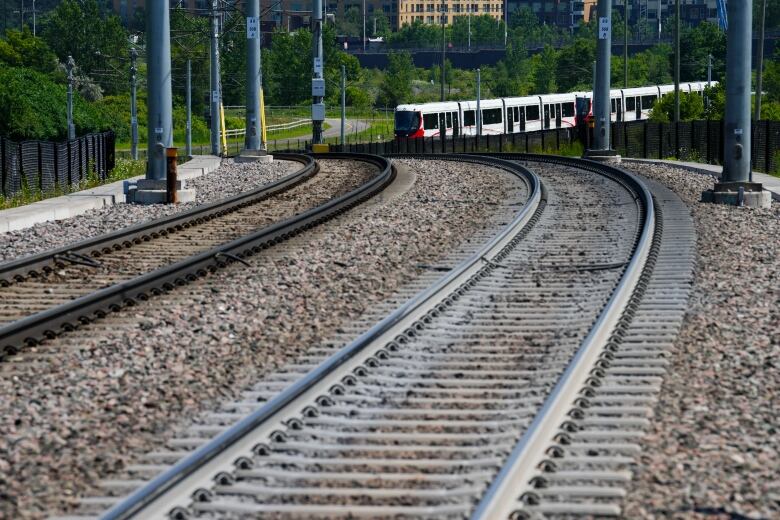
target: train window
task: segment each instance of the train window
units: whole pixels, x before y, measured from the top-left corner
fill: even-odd
[[[574,117],[575,111],[573,102],[568,102],[570,103],[563,103],[562,106],[562,117],[567,118]]]
[[[448,128],[452,128],[452,114],[453,113],[449,112],[447,113],[446,114],[446,127]]]
[[[617,112],[616,103],[617,100],[615,99],[611,99],[611,112],[613,113]]]
[[[502,123],[502,110],[497,108],[495,109],[482,110],[483,125],[498,124]]]
[[[438,129],[438,114],[434,113],[435,114],[424,114],[423,119],[424,129],[427,130],[434,129]]]
[[[627,97],[626,100],[626,110],[629,111],[634,111],[636,107],[636,98],[634,97]]]
[[[539,107],[536,105],[526,106],[526,120],[528,121],[532,121],[539,120]]]
[[[649,95],[647,96],[642,96],[642,109],[645,110],[651,109],[654,105],[656,101],[657,97],[654,95]]]
[[[476,124],[475,115],[475,111],[473,110],[468,110],[464,111],[464,126],[473,126]]]
[[[514,118],[512,118],[516,121],[519,121],[520,119],[520,107],[514,107]]]

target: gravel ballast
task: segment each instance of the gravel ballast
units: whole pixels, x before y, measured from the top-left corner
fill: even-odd
[[[212,202],[256,188],[281,178],[301,168],[301,163],[277,160],[271,163],[236,163],[231,159],[224,161],[220,168],[205,175],[186,181],[186,188],[197,189],[196,203],[185,203],[174,206],[161,204],[147,205],[118,204],[97,210],[91,210],[81,215],[61,220],[36,224],[32,227],[0,234],[0,262],[5,262],[76,242],[150,220],[166,216],[193,208],[197,205]]]
[[[420,265],[429,265],[480,229],[517,185],[509,186],[509,175],[491,168],[437,161],[404,161],[418,178],[411,188],[388,203],[359,207],[312,231],[298,236],[276,253],[274,249],[251,258],[249,267],[235,265],[165,296],[141,304],[121,316],[112,316],[37,348],[41,356],[3,369],[0,379],[0,429],[6,433],[0,441],[0,518],[39,518],[48,513],[66,512],[78,503],[78,496],[102,494],[95,486],[99,478],[114,474],[144,453],[161,445],[180,427],[217,403],[233,398],[259,378],[322,341],[420,272]]]
[[[773,203],[771,209],[751,209],[700,203],[701,191],[713,187],[713,178],[668,166],[627,164],[623,167],[659,181],[679,194],[692,210],[697,233],[698,260],[693,291],[683,327],[669,358],[670,365],[624,508],[624,518],[780,518],[780,371],[780,204]]]

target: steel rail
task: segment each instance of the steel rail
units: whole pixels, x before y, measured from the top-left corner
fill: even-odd
[[[37,276],[40,271],[47,272],[53,270],[52,264],[64,264],[70,258],[97,257],[114,249],[119,249],[166,234],[173,233],[180,229],[204,222],[266,199],[294,187],[315,175],[318,171],[318,166],[315,160],[310,156],[298,154],[281,154],[274,154],[277,159],[299,162],[303,165],[300,169],[283,178],[255,189],[169,216],[142,223],[68,245],[0,264],[0,285],[9,285],[15,281],[20,281],[29,276]]]
[[[511,222],[474,254],[442,277],[433,285],[407,301],[382,320],[255,411],[224,431],[114,506],[101,517],[105,520],[120,520],[143,514],[144,518],[164,517],[172,511],[166,496],[177,500],[190,500],[193,494],[211,483],[214,476],[233,467],[233,461],[251,449],[254,442],[251,434],[257,435],[259,430],[272,428],[280,421],[294,418],[303,404],[340,380],[339,375],[355,367],[387,344],[394,342],[404,342],[415,333],[415,326],[441,313],[444,303],[455,301],[482,276],[485,268],[491,266],[491,259],[496,257],[524,231],[543,205],[543,187],[537,176],[524,167],[501,159],[454,155],[441,156],[421,155],[403,155],[414,158],[462,161],[496,166],[515,174],[527,183],[530,194],[526,203]]]
[[[637,202],[644,214],[639,237],[634,253],[615,290],[593,326],[532,422],[518,442],[471,516],[472,520],[507,518],[516,511],[517,496],[523,496],[532,486],[532,479],[542,471],[540,467],[555,436],[566,425],[567,417],[578,409],[581,390],[588,385],[595,371],[599,370],[597,363],[631,298],[643,273],[652,247],[655,228],[655,215],[653,198],[647,187],[634,175],[624,170],[600,163],[583,159],[574,159],[533,154],[499,154],[498,156],[517,160],[542,162],[575,166],[603,174],[616,179],[621,178],[632,187],[638,197]]]
[[[357,189],[310,210],[206,251],[124,282],[119,283],[76,299],[72,301],[0,327],[0,360],[3,352],[12,353],[22,344],[34,341],[42,337],[53,338],[61,331],[68,331],[80,323],[87,323],[95,318],[102,318],[109,312],[119,311],[123,306],[132,306],[139,300],[146,300],[153,294],[157,294],[187,283],[236,261],[243,262],[245,258],[337,215],[380,192],[394,180],[395,172],[389,160],[372,154],[328,154],[326,158],[356,160],[376,165],[381,173]]]

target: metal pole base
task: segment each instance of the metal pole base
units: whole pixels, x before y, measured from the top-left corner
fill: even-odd
[[[764,190],[761,183],[745,182],[726,182],[722,183],[716,183],[713,190],[707,190],[702,193],[701,201],[707,203],[724,204],[742,207],[761,208],[770,208],[772,199],[771,192]]]

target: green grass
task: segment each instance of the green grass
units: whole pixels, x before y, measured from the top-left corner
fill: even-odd
[[[145,161],[135,161],[124,159],[117,159],[115,168],[111,170],[105,180],[101,180],[94,172],[90,173],[87,178],[68,190],[64,190],[58,186],[53,190],[45,192],[32,189],[27,185],[26,179],[22,177],[22,188],[20,192],[10,197],[0,196],[0,209],[7,209],[25,205],[74,192],[93,188],[105,184],[134,177],[145,173]]]

